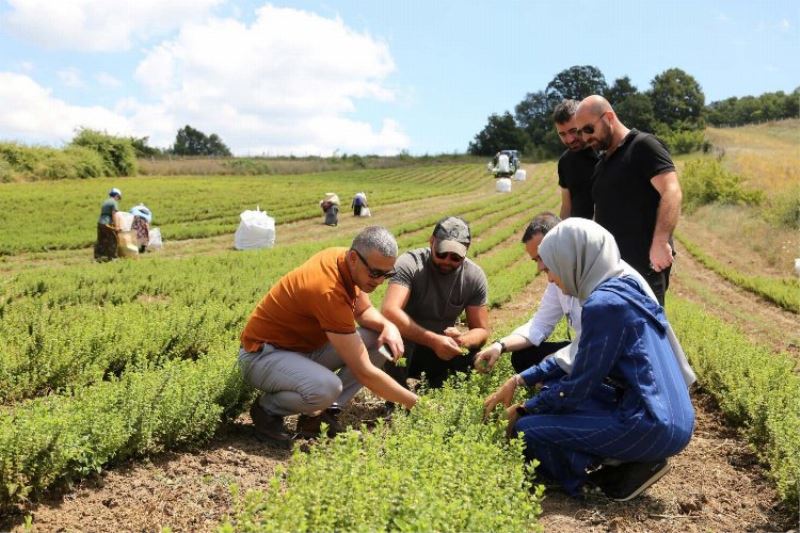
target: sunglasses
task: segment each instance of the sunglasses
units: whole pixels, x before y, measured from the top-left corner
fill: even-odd
[[[444,260],[448,258],[452,262],[460,263],[465,258],[453,252],[435,252],[436,257],[441,260]]]
[[[373,268],[369,264],[359,251],[355,249],[350,250],[354,251],[362,263],[364,264],[368,271],[368,276],[374,279],[385,278],[389,278],[393,277],[397,272],[394,270],[385,271]]]
[[[595,121],[590,124],[577,129],[577,136],[582,136],[583,134],[590,135],[595,134],[595,125],[604,117],[605,113],[602,113]]]

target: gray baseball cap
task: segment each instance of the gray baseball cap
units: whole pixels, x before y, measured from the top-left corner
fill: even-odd
[[[471,242],[471,234],[467,222],[459,217],[450,216],[439,221],[436,225],[433,232],[433,236],[436,240],[435,244],[437,253],[452,252],[464,257]]]

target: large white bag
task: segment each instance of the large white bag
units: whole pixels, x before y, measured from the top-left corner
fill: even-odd
[[[256,211],[250,210],[246,210],[240,214],[240,223],[238,228],[235,233],[235,242],[234,246],[238,250],[262,248],[270,248],[274,245],[275,237],[275,220],[257,207]]]
[[[364,217],[371,217],[371,211],[369,207],[363,207],[362,206],[361,211],[359,216]]]
[[[500,178],[496,180],[496,192],[506,193],[511,191],[511,180],[508,178]]]
[[[152,251],[160,250],[163,246],[162,236],[161,235],[160,228],[155,227],[149,229],[149,240],[147,248]]]
[[[524,169],[517,169],[513,177],[514,182],[515,181],[526,181],[526,170]]]
[[[130,231],[133,222],[134,216],[133,214],[128,212],[118,211],[116,214],[120,223],[120,228],[119,226],[120,231]]]

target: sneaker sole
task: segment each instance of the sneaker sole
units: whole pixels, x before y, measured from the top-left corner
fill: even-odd
[[[654,473],[646,482],[641,485],[632,493],[622,498],[611,498],[613,501],[622,502],[628,501],[638,496],[665,475],[671,468],[671,463],[667,462],[665,467]]]

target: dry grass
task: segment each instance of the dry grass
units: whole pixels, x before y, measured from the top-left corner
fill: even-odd
[[[730,170],[746,178],[749,186],[763,190],[769,197],[784,194],[800,186],[800,118],[734,128],[708,128],[705,133],[720,153],[724,153],[723,161]]]

